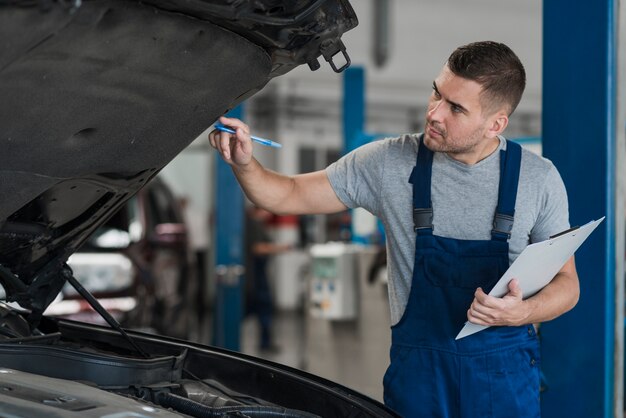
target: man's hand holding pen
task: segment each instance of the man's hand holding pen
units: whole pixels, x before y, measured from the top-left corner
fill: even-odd
[[[210,144],[220,153],[222,157],[228,164],[243,167],[252,162],[252,141],[249,127],[239,119],[222,116],[218,119],[220,123],[233,129],[235,134],[216,129],[211,132],[208,137]]]

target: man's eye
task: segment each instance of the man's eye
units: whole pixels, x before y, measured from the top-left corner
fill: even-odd
[[[462,113],[462,108],[460,108],[460,107],[456,105],[452,105],[451,108],[452,112],[457,113]]]
[[[433,94],[435,98],[439,99],[441,97],[438,91],[434,89],[433,90]]]

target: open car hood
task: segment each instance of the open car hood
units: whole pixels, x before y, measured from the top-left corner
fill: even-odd
[[[271,79],[307,62],[312,69],[319,67],[317,59],[322,55],[338,72],[350,63],[340,38],[343,33],[357,25],[357,19],[347,0],[295,0],[288,2],[272,0],[85,0],[72,3],[49,0],[10,0],[0,5],[0,140],[3,151],[0,157],[0,279],[9,299],[32,311],[30,323],[35,323],[71,274],[64,262],[91,233],[221,115],[262,88]],[[341,53],[346,64],[339,69],[331,59]]]

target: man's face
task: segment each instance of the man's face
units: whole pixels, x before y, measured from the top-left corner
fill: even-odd
[[[424,137],[425,144],[431,151],[448,153],[452,156],[473,153],[477,147],[487,141],[488,120],[484,117],[480,101],[481,85],[474,81],[457,76],[445,65],[433,84],[433,91],[429,99]]]

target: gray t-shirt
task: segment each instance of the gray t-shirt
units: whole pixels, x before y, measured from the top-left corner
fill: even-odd
[[[416,162],[419,135],[408,135],[372,142],[348,154],[327,168],[326,173],[337,196],[348,208],[362,207],[383,221],[387,237],[389,292],[392,325],[400,320],[408,300],[412,279],[415,245],[412,215],[412,185],[407,181]],[[433,161],[431,193],[434,214],[433,223],[435,235],[458,239],[489,240],[498,197],[500,164],[500,149],[506,149],[506,140],[500,136],[500,145],[494,153],[474,165],[467,165],[453,159],[444,153],[435,153]],[[545,240],[569,227],[568,201],[564,184],[555,166],[548,160],[523,148],[512,236],[509,242],[509,258],[512,263],[528,244]]]

